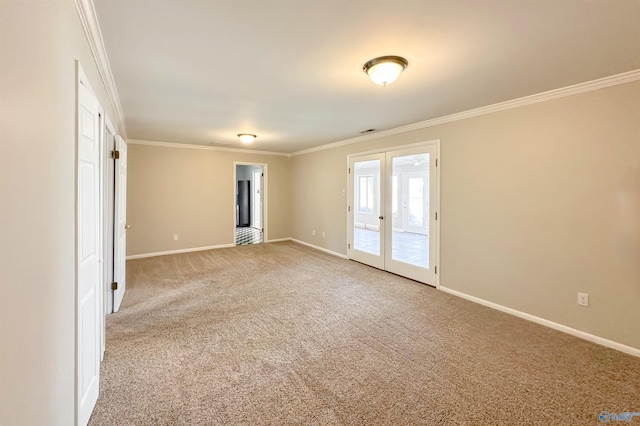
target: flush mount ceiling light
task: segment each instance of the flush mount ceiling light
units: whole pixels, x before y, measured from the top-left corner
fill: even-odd
[[[408,61],[404,58],[397,56],[382,56],[371,60],[364,64],[363,70],[370,78],[375,83],[384,86],[393,82],[398,78],[400,74],[408,65]]]
[[[254,134],[245,133],[241,133],[237,135],[242,143],[248,144],[253,142],[257,136]]]

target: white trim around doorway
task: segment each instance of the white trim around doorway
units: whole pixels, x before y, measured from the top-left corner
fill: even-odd
[[[236,202],[237,180],[237,166],[259,166],[263,169],[262,192],[262,208],[263,212],[262,216],[263,242],[268,242],[268,185],[268,164],[266,163],[233,161],[233,189],[232,193],[233,199],[232,198],[233,214],[234,219],[233,221],[234,225],[232,230],[233,234],[232,241],[234,242],[232,246],[235,246],[236,236],[235,232],[236,222]]]
[[[411,148],[430,146],[435,145],[436,151],[436,176],[437,182],[436,189],[437,211],[436,230],[437,228],[436,243],[436,263],[437,271],[435,275],[435,288],[440,288],[441,262],[441,223],[442,213],[441,200],[441,160],[440,139],[433,140],[398,146],[395,146],[348,154],[346,160],[346,168],[350,167],[351,158],[366,155],[383,153]],[[352,199],[353,195],[350,190],[350,184],[351,176],[348,172],[346,175],[346,188],[348,188],[346,201],[345,210],[347,216],[346,221],[348,225],[346,230],[347,234],[347,244],[349,244],[349,234],[350,212],[347,207]],[[344,248],[348,258],[349,249],[348,246]]]

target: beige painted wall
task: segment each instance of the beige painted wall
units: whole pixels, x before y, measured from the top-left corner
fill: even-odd
[[[75,347],[75,257],[76,81],[75,60],[79,59],[103,106],[109,108],[108,102],[72,0],[52,1],[0,1],[0,143],[4,159],[0,172],[0,280],[4,302],[0,314],[0,425],[74,425]]]
[[[346,163],[348,154],[437,139],[441,142],[441,285],[452,289],[640,349],[640,142],[640,82],[634,82],[542,103],[360,143],[292,157],[293,220],[292,237],[341,253],[346,253],[346,198],[340,192],[347,187]],[[589,293],[591,306],[587,308],[577,306],[577,291]]]
[[[143,145],[131,143],[129,147],[127,208],[127,221],[132,226],[127,235],[127,256],[235,243],[235,198],[234,161],[241,162],[267,163],[268,229],[268,239],[288,238],[290,234],[289,224],[291,219],[290,159],[284,156],[249,154],[212,150]],[[179,234],[179,240],[173,241],[173,234]]]

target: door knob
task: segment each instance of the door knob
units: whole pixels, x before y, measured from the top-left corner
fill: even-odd
[[[382,220],[385,218],[383,216],[379,216],[379,219]]]
[[[125,230],[132,228],[131,227],[131,225],[127,224],[124,226]]]

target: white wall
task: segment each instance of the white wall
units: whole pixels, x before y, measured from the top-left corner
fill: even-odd
[[[75,59],[80,60],[103,106],[109,107],[73,1],[4,1],[0,2],[0,143],[3,159],[0,176],[0,279],[3,300],[0,310],[0,425],[70,425],[74,424],[75,364],[75,252],[76,84]]]

